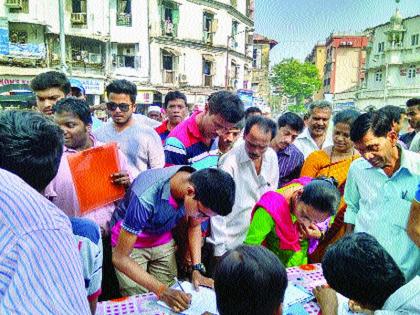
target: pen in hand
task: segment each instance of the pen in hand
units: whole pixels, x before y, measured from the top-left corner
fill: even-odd
[[[177,284],[184,293],[186,293],[181,284],[177,278],[176,276],[174,279],[175,280]]]

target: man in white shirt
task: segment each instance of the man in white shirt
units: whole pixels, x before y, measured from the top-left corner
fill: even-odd
[[[326,147],[333,145],[332,138],[327,132],[329,123],[332,113],[332,105],[330,102],[322,100],[323,101],[316,101],[312,102],[309,106],[309,117],[307,121],[307,127],[297,138],[294,143],[294,144],[303,154],[306,160],[308,155],[315,151],[320,150]]]
[[[279,171],[276,153],[269,146],[276,133],[276,125],[272,120],[259,116],[254,116],[247,120],[244,133],[244,142],[236,146],[219,160],[219,168],[230,174],[234,179],[236,186],[235,202],[231,214],[224,217],[218,216],[211,218],[211,237],[206,240],[214,246],[214,256],[219,257],[229,250],[234,248],[243,243],[247,233],[250,223],[250,218],[252,209],[255,204],[265,192],[276,189],[279,177]]]

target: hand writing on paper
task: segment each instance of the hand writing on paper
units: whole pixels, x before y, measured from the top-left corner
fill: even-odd
[[[172,310],[176,312],[180,312],[184,311],[189,308],[189,307],[191,303],[191,295],[175,289],[167,288],[160,296],[160,300],[161,300],[167,304]]]
[[[332,289],[326,286],[317,286],[317,287],[313,289],[313,292],[321,309],[323,315],[330,315],[337,314],[338,308],[338,301],[336,292]]]
[[[204,277],[198,270],[194,270],[192,273],[192,281],[194,288],[198,291],[200,285],[203,286],[209,287],[210,288],[214,288],[214,280],[210,278]]]
[[[127,189],[130,185],[130,178],[127,172],[125,171],[121,171],[111,175],[111,179],[114,184],[123,186]]]

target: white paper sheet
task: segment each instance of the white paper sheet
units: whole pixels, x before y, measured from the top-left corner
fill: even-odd
[[[313,298],[313,295],[301,289],[290,283],[289,283],[287,288],[285,294],[283,305],[285,309],[296,303],[303,303]]]
[[[181,313],[187,315],[193,315],[202,314],[205,312],[209,312],[218,315],[216,300],[216,296],[214,290],[204,287],[200,287],[198,292],[194,290],[192,283],[185,281],[181,283],[182,287],[186,293],[188,293],[192,295],[191,305],[190,308]],[[163,301],[158,301],[159,304],[168,308],[168,307]],[[177,284],[172,288],[178,289]]]

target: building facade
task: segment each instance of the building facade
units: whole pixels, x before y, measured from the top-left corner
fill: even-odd
[[[194,0],[150,0],[150,12],[149,16],[150,34],[149,40],[150,46],[150,76],[151,84],[164,93],[173,89],[178,89],[186,94],[189,103],[204,103],[210,93],[225,88],[233,90],[250,87],[252,58],[252,40],[248,39],[252,36],[253,22],[253,2],[249,0],[232,0],[216,1]]]
[[[271,86],[269,81],[270,63],[270,50],[278,44],[275,40],[269,39],[259,34],[254,34],[253,40],[254,44],[253,49],[252,74],[252,89],[255,93],[255,97],[262,98],[264,102],[268,104],[271,92]]]
[[[316,92],[313,96],[313,100],[320,100],[324,99],[324,89],[323,85],[324,81],[324,70],[326,62],[326,47],[325,42],[318,42],[314,47],[311,53],[306,57],[305,61],[309,62],[314,64],[318,70],[320,78],[320,79],[322,83],[320,90]]]
[[[367,49],[366,80],[359,90],[355,94],[355,100],[359,108],[364,108],[368,106],[380,107],[388,104],[400,106],[405,106],[407,99],[414,97],[419,97],[420,93],[420,15],[415,16],[403,19],[398,9],[389,22],[367,30],[370,35],[370,41]]]
[[[66,63],[69,76],[79,79],[85,85],[89,101],[99,104],[104,93],[104,85],[112,79],[123,78],[135,82],[139,90],[138,103],[151,104],[158,89],[164,93],[173,89],[179,89],[187,94],[190,103],[203,102],[211,92],[227,87],[231,89],[250,88],[252,60],[252,35],[254,7],[253,0],[146,0],[142,1],[120,0],[64,0],[64,26],[66,38]],[[0,84],[15,83],[29,83],[34,76],[45,71],[60,68],[59,14],[58,1],[40,0],[1,0],[0,5]]]
[[[324,76],[323,81],[324,91],[324,95],[329,94],[333,95],[351,89],[351,88],[359,85],[364,79],[364,75],[363,70],[366,56],[365,47],[367,46],[368,40],[367,36],[359,34],[352,34],[332,33],[326,40],[326,62],[324,68]]]

